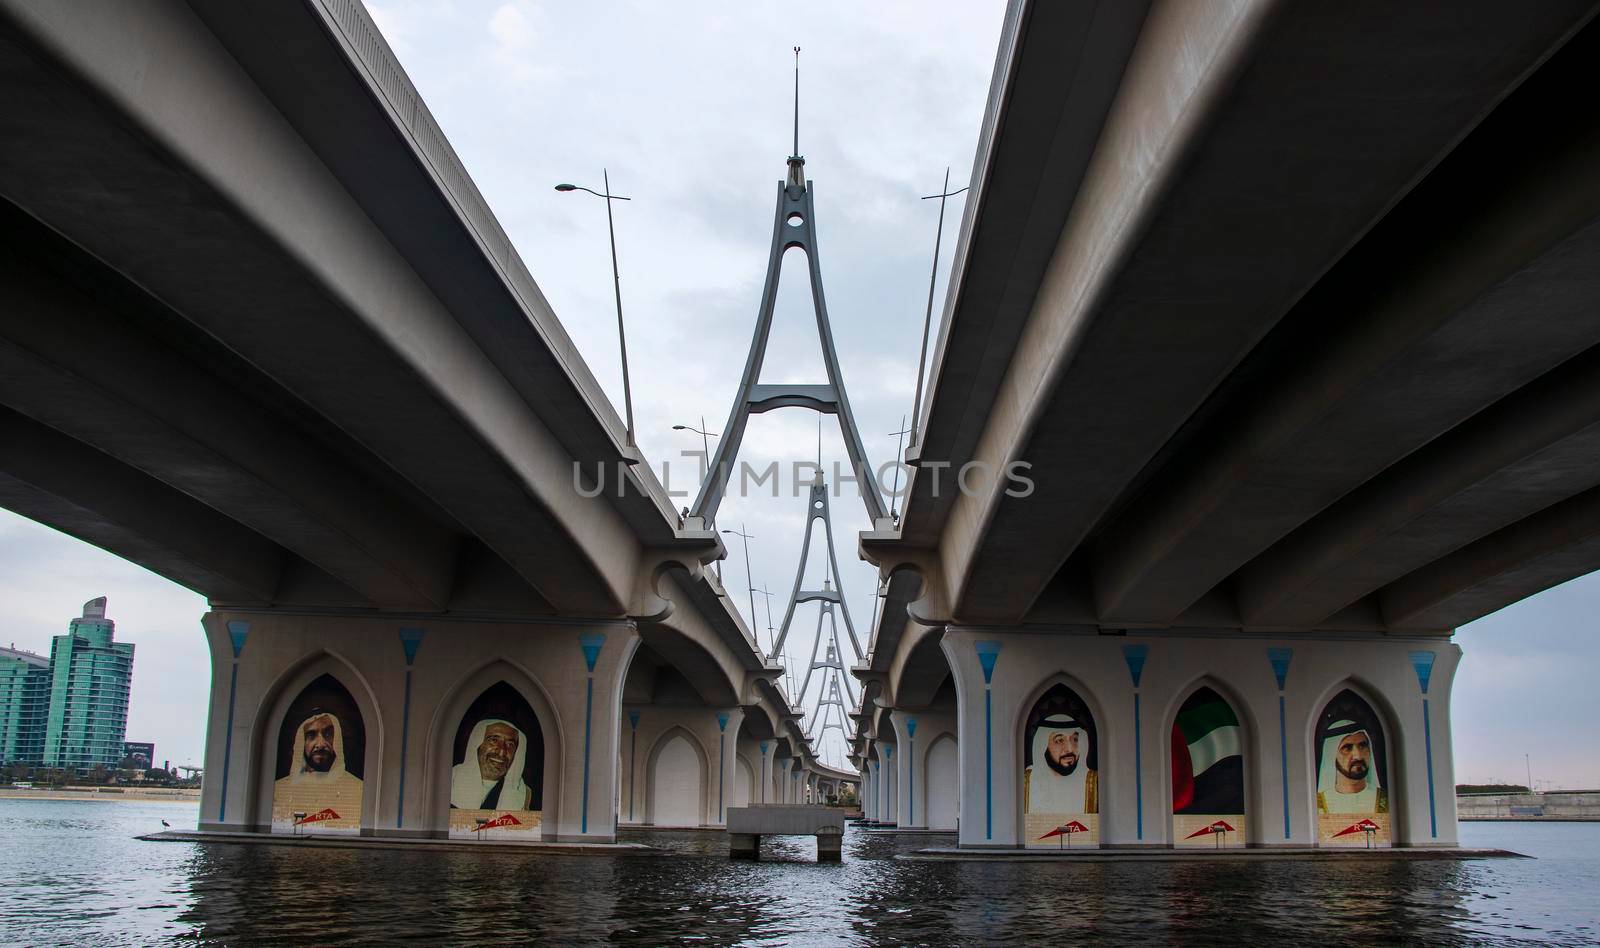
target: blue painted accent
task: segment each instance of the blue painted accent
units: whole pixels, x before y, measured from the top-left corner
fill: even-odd
[[[406,663],[408,667],[412,666],[421,642],[425,634],[425,630],[420,628],[401,628],[398,633],[404,650]]]
[[[598,657],[606,639],[605,633],[585,633],[580,636],[580,643],[589,673],[593,673]]]
[[[1287,760],[1286,713],[1285,697],[1280,693],[1279,700],[1281,777],[1282,787],[1284,822],[1284,838],[1289,839],[1291,835],[1289,800],[1290,802]],[[1287,659],[1284,664],[1285,674],[1287,670]]]
[[[587,833],[587,819],[589,796],[591,735],[593,688],[593,679],[591,675],[586,681],[586,702],[584,740],[584,758],[582,788],[581,821],[581,833]],[[588,650],[587,644],[585,650],[587,656]],[[594,664],[590,661],[591,669]],[[595,651],[597,656],[598,646]]]
[[[227,621],[227,629],[230,637],[234,660],[238,659],[245,644],[250,627],[250,622],[239,620]]]
[[[1428,693],[1432,670],[1436,654],[1432,651],[1423,651],[1410,651],[1409,656],[1418,679],[1421,692],[1425,695]]]
[[[715,716],[719,726],[719,731],[725,731],[726,726],[730,718],[729,714],[725,712],[720,712]]]
[[[1267,655],[1270,662],[1280,691],[1284,690],[1286,686],[1286,680],[1294,649],[1288,648],[1268,648]]]
[[[1002,646],[1001,642],[992,640],[976,641],[975,647],[985,679],[986,684],[990,684],[995,665]]]
[[[894,749],[893,745],[888,745],[884,747],[886,759],[892,761],[894,754]]]
[[[1148,645],[1125,645],[1122,651],[1131,676],[1134,689],[1139,688],[1143,670],[1148,653]]]
[[[232,666],[227,721],[224,739],[224,757],[219,810],[219,823],[225,821],[229,772],[230,766],[238,667],[237,657]],[[236,637],[235,656],[243,642],[243,633]]]
[[[1142,750],[1140,708],[1140,694],[1136,691],[1134,695],[1134,716],[1136,767],[1136,828],[1137,838],[1142,840],[1143,809],[1142,798]],[[1135,681],[1137,688],[1138,673],[1134,673]],[[1140,656],[1140,664],[1142,668],[1143,656]],[[1130,658],[1130,670],[1132,670],[1132,662]]]
[[[993,771],[992,750],[992,690],[986,687],[985,694],[985,741],[986,785],[986,839],[992,839],[992,775]]]
[[[396,828],[402,828],[404,810],[409,718],[409,709],[412,691],[412,671],[409,666],[405,673],[405,680],[402,719],[402,729],[400,747],[401,753]],[[408,648],[408,666],[415,653],[414,648]],[[420,641],[420,630],[414,630],[418,632]],[[402,630],[403,639],[405,630]]]
[[[1437,839],[1437,827],[1435,793],[1435,782],[1431,748],[1431,725],[1429,703],[1428,698],[1423,698],[1423,704],[1425,735],[1425,752],[1427,771],[1429,797],[1430,831],[1432,837]],[[1414,662],[1417,653],[1413,653]],[[1426,691],[1426,683],[1422,686]]]
[[[768,749],[768,742],[763,741],[758,744],[759,752],[763,755],[767,754]]]
[[[632,728],[636,730],[642,713],[637,709],[632,709],[627,712],[628,719]]]
[[[914,736],[918,725],[915,717],[907,718],[908,746],[908,753],[905,758],[908,768],[907,788],[908,792],[908,817],[906,826],[915,826],[915,788],[914,765],[915,758],[914,747]]]

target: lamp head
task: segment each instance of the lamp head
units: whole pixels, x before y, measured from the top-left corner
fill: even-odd
[[[577,190],[577,186],[567,183],[560,183],[555,186],[555,190],[562,192],[568,192]]]

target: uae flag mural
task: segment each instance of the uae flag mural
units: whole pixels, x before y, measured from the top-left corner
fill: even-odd
[[[1237,716],[1226,700],[1209,688],[1200,688],[1185,701],[1175,719],[1171,737],[1171,754],[1175,845],[1182,847],[1245,846],[1243,733]]]

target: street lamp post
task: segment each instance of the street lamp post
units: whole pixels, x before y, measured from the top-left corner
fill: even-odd
[[[767,627],[769,634],[769,641],[775,642],[776,638],[772,620],[771,599],[774,594],[763,587],[754,591],[763,594],[766,600],[767,623]],[[758,651],[760,645],[758,636]],[[761,654],[765,655],[764,650]]]
[[[948,166],[940,194],[925,196],[922,200],[940,199],[940,208],[934,253],[921,347],[911,423],[911,442],[919,447],[921,443],[918,431],[927,349],[931,327],[931,314],[936,284],[945,208],[948,198],[956,196],[969,189],[965,187],[953,192],[949,191],[949,169]]]
[[[556,185],[555,189],[560,192],[583,191],[605,199],[614,283],[615,298],[619,335],[619,344],[623,379],[627,433],[627,447],[635,446],[634,420],[631,399],[631,391],[620,290],[620,285],[611,201],[616,200],[628,201],[632,198],[610,194],[608,170],[603,169],[604,193],[594,191],[588,188],[566,183]]]
[[[706,424],[703,414],[700,418],[701,427],[697,428],[690,426],[678,424],[671,425],[673,431],[687,431],[702,434],[704,456],[703,462],[702,485],[705,479],[705,474],[709,472],[709,465],[711,457],[709,450],[709,437],[719,436],[719,433],[711,433],[705,430]],[[722,579],[719,559],[715,567],[719,584]]]
[[[719,436],[719,433],[712,433],[705,430],[705,420],[703,414],[700,419],[701,427],[697,428],[692,426],[677,424],[672,425],[672,430],[694,432],[702,435],[704,455],[703,462],[703,471],[708,472],[711,458],[709,450],[709,437]],[[704,479],[704,472],[701,478]]]
[[[754,630],[757,621],[754,606],[754,589],[751,568],[748,541],[754,537],[744,532],[746,525],[742,522],[739,530],[723,529],[721,533],[739,536],[744,539],[744,548],[747,571],[747,587],[749,594],[750,616],[750,623]]]

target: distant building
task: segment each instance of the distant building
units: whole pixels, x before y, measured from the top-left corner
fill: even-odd
[[[34,764],[42,762],[46,723],[50,701],[50,662],[43,656],[14,648],[0,647],[0,763],[20,762]]]
[[[125,737],[134,649],[132,644],[114,642],[114,622],[106,617],[107,598],[102,597],[86,602],[82,616],[70,621],[68,634],[53,638],[49,666],[50,690],[41,761],[44,766],[83,769],[101,765],[115,769],[125,755]]]

